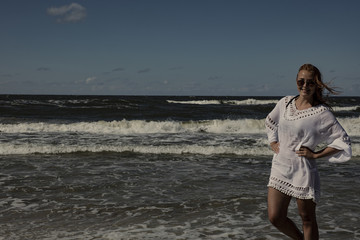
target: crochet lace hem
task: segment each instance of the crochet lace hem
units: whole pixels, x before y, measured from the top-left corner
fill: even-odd
[[[281,180],[273,176],[271,176],[269,180],[268,187],[271,187],[289,196],[291,196],[298,199],[312,199],[316,204],[318,201],[320,196],[320,192],[311,187],[297,187],[291,184]]]

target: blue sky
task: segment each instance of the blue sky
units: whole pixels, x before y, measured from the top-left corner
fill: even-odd
[[[340,1],[237,0],[88,0],[2,0],[0,4],[0,94],[68,94],[155,95],[221,95],[244,96],[277,96],[296,94],[295,78],[299,66],[305,63],[312,63],[320,68],[326,81],[332,81],[333,86],[340,87],[344,96],[360,96],[360,1],[354,0]]]

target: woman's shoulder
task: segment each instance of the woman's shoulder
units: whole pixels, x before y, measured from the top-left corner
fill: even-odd
[[[324,103],[315,103],[314,108],[318,109],[320,112],[326,115],[329,114],[329,115],[333,115],[332,110],[330,106]]]
[[[321,109],[323,114],[325,115],[334,116],[334,114],[332,108],[326,105],[322,104],[320,104],[319,107],[319,109]]]
[[[332,122],[336,121],[336,118],[330,107],[324,104],[320,104],[316,106],[317,111],[320,115],[322,119],[323,122]]]

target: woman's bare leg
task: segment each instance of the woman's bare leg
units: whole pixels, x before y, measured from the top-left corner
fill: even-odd
[[[288,207],[291,199],[291,197],[273,188],[269,187],[268,190],[268,216],[271,223],[280,231],[293,239],[301,240],[303,239],[303,235],[297,227],[294,222],[291,221],[287,216]]]
[[[297,199],[297,202],[299,213],[302,219],[303,224],[304,238],[306,240],[318,240],[319,236],[318,227],[316,219],[316,204],[311,200],[312,199],[308,200]]]

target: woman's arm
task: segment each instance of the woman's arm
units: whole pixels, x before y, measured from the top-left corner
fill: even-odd
[[[320,158],[334,154],[338,152],[343,151],[331,147],[327,147],[317,152],[313,152],[313,151],[306,147],[299,147],[301,148],[297,151],[296,152],[298,155],[299,156],[305,157],[309,159],[315,159]]]
[[[267,133],[268,140],[270,143],[279,141],[278,140],[278,125],[280,118],[281,113],[281,109],[283,109],[285,104],[286,97],[283,98],[279,100],[279,101],[274,108],[267,116],[265,120],[266,133]]]
[[[343,162],[349,161],[352,155],[351,142],[349,137],[344,129],[337,120],[334,115],[331,111],[324,111],[321,115],[322,126],[320,130],[320,138],[318,142],[326,144],[326,148],[323,150],[318,152],[316,156],[317,158],[322,157],[326,158],[330,162],[338,163]],[[331,148],[333,149],[326,149]]]

